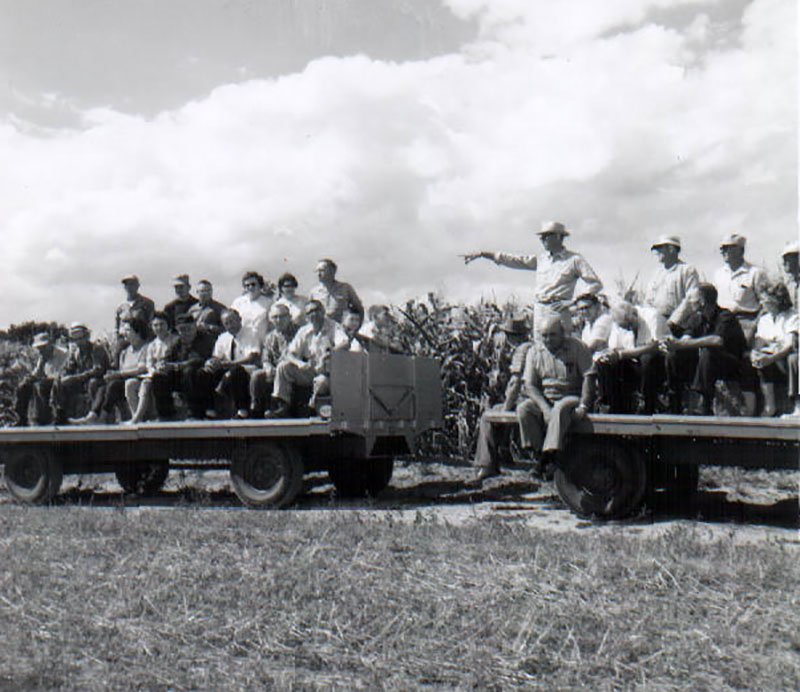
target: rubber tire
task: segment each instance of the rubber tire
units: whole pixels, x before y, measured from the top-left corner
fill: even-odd
[[[245,505],[254,508],[278,508],[290,504],[296,497],[302,488],[304,465],[299,453],[292,446],[285,446],[275,442],[265,442],[248,445],[234,455],[230,471],[231,483],[236,494]]]
[[[561,499],[579,516],[610,519],[628,516],[640,507],[647,487],[647,468],[642,456],[634,449],[627,449],[619,442],[613,440],[576,438],[572,440],[561,456],[554,480]]]
[[[141,496],[149,496],[155,494],[165,485],[169,472],[169,461],[158,460],[160,461],[143,461],[130,462],[118,465],[115,470],[115,475],[118,483],[125,492]]]
[[[389,485],[392,476],[394,464],[393,458],[374,458],[372,459],[351,459],[339,460],[330,464],[328,471],[330,479],[336,489],[338,497],[352,498],[375,497]]]
[[[18,501],[30,504],[44,504],[49,502],[58,494],[63,478],[63,465],[47,450],[41,449],[17,450],[6,463],[4,475],[6,486],[10,494]]]

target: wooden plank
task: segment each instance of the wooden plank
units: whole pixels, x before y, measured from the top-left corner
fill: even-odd
[[[587,419],[575,423],[571,429],[572,433],[587,434],[641,436],[665,436],[738,439],[757,439],[796,442],[800,442],[800,420],[795,419],[661,415],[645,416],[614,414],[590,414]],[[486,415],[490,421],[496,424],[513,424],[517,422],[516,412],[490,411]]]
[[[6,428],[0,428],[0,444],[20,442],[28,443],[39,442],[65,443],[70,442],[133,442],[138,440],[173,439],[268,437],[298,437],[328,435],[331,431],[330,422],[319,418],[297,418],[299,419],[199,421],[147,422],[134,425],[41,426]]]

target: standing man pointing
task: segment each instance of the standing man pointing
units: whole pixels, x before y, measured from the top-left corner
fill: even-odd
[[[573,298],[577,281],[581,278],[587,285],[585,293],[597,294],[602,288],[602,283],[588,262],[579,254],[566,249],[564,245],[564,238],[570,234],[562,222],[544,222],[538,234],[546,252],[539,255],[518,255],[502,252],[477,252],[464,255],[465,265],[479,258],[491,259],[496,264],[512,268],[537,271],[537,277],[534,310],[534,332],[538,335],[546,317],[555,314],[559,316],[567,334],[571,333],[572,329],[569,307]]]

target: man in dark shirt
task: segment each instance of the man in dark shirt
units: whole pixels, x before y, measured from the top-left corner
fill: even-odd
[[[54,423],[59,426],[67,423],[67,413],[78,396],[86,394],[93,399],[98,387],[104,383],[103,377],[110,364],[108,354],[101,345],[91,342],[89,329],[81,323],[73,323],[70,328],[69,335],[70,342],[66,361],[61,375],[54,381],[51,391],[51,405]]]
[[[169,350],[166,357],[165,370],[151,374],[153,395],[159,420],[173,420],[176,414],[172,394],[180,391],[185,397],[192,418],[204,418],[205,402],[199,392],[198,374],[205,362],[211,355],[214,344],[214,337],[199,331],[192,316],[183,313],[176,318],[178,338]]]
[[[115,315],[115,332],[117,336],[117,352],[126,345],[120,334],[123,322],[132,319],[142,320],[148,327],[148,338],[153,336],[149,329],[149,325],[155,311],[155,306],[153,300],[139,293],[140,281],[136,275],[126,275],[121,279],[127,298],[117,307]]]
[[[189,308],[188,314],[192,316],[200,333],[210,334],[215,338],[224,331],[221,319],[222,312],[226,309],[224,305],[213,298],[213,287],[210,281],[203,279],[197,283],[197,302]]]
[[[188,275],[182,274],[174,277],[172,282],[176,298],[166,304],[163,311],[167,316],[170,328],[175,328],[176,324],[176,319],[179,315],[187,313],[191,307],[198,302],[197,298],[191,295],[190,291],[191,287]]]
[[[701,283],[686,296],[692,312],[687,319],[685,332],[679,339],[667,338],[660,342],[659,349],[665,356],[668,389],[670,393],[672,411],[678,413],[683,385],[691,381],[691,388],[702,396],[701,415],[711,415],[716,380],[730,380],[738,383],[741,378],[744,362],[743,357],[746,347],[746,339],[738,320],[730,311],[721,309],[717,303],[717,290],[711,283]]]

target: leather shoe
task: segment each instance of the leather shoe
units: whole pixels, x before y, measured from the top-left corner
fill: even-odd
[[[290,417],[290,407],[286,404],[282,404],[273,410],[269,411],[264,414],[264,419],[286,418]]]

